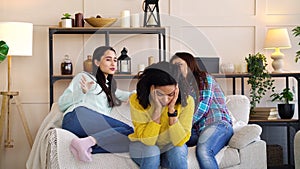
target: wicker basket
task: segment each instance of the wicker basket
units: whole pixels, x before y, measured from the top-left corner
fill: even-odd
[[[115,22],[116,22],[117,18],[96,18],[92,17],[90,18],[85,18],[85,21],[89,24],[94,27],[107,27],[111,25]]]

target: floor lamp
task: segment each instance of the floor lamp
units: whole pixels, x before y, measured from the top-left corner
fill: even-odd
[[[0,147],[2,142],[3,131],[6,125],[7,133],[6,131],[5,147],[9,148],[13,148],[13,141],[10,135],[10,125],[11,101],[14,100],[18,111],[21,118],[22,124],[24,128],[27,139],[29,143],[30,147],[32,147],[33,141],[22,107],[20,103],[17,98],[20,92],[16,91],[11,91],[11,58],[17,56],[32,56],[32,45],[33,25],[32,23],[18,22],[0,22],[0,39],[6,42],[9,47],[8,55],[7,59],[8,75],[8,82],[7,91],[1,91],[0,93],[2,96],[2,102],[0,118]]]
[[[273,73],[278,73],[283,72],[282,67],[283,69],[284,60],[283,62],[284,55],[285,54],[281,53],[280,49],[284,49],[291,48],[290,38],[289,37],[288,32],[286,28],[270,28],[267,33],[264,46],[265,49],[275,49],[275,50],[271,55],[272,60],[273,58],[272,66],[274,70]]]

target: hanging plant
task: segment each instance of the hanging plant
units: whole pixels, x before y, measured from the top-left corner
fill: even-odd
[[[266,69],[267,64],[266,59],[266,57],[262,54],[258,53],[256,54],[249,54],[249,56],[245,58],[245,59],[247,63],[248,73],[250,74],[249,78],[247,82],[251,86],[250,91],[250,96],[251,100],[250,101],[251,107],[250,111],[253,112],[253,108],[258,104],[267,91],[271,90],[273,93],[275,88],[273,85],[274,81]]]
[[[0,43],[0,63],[6,59],[8,52],[9,48],[7,44],[5,44],[7,43],[1,40]]]
[[[293,34],[295,37],[300,36],[300,26],[295,27],[292,31],[293,31]],[[300,50],[296,52],[295,61],[295,62],[299,62],[298,61],[300,58]],[[297,44],[300,45],[300,42]]]

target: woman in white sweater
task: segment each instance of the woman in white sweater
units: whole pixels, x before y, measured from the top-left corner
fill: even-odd
[[[58,101],[59,107],[62,112],[64,112],[64,116],[62,124],[62,128],[71,131],[80,138],[73,139],[70,146],[70,149],[73,154],[78,160],[86,162],[92,161],[91,154],[98,153],[121,152],[127,152],[128,148],[129,140],[127,136],[133,132],[133,128],[124,123],[111,117],[111,111],[114,106],[120,105],[122,101],[127,101],[131,93],[126,91],[122,91],[118,89],[113,75],[117,69],[117,59],[115,50],[113,48],[106,46],[96,48],[93,54],[93,61],[94,65],[93,70],[93,75],[86,72],[78,73],[72,80],[68,87],[60,97]]]

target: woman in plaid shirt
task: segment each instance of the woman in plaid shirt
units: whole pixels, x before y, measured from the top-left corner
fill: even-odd
[[[225,102],[225,97],[220,87],[213,77],[206,72],[205,71],[201,71],[193,55],[189,53],[183,52],[178,52],[172,57],[170,61],[171,63],[179,65],[183,74],[190,83],[191,88],[190,95],[193,96],[195,103],[195,111],[193,117],[193,125],[190,140],[186,144],[189,146],[197,146],[196,151],[196,155],[201,169],[208,169],[212,168],[219,169],[215,156],[223,147],[227,145],[230,139],[233,134],[232,123],[230,115]]]

